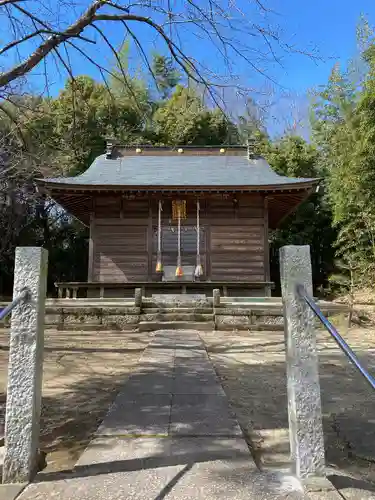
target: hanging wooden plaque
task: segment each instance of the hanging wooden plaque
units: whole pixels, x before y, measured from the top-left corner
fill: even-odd
[[[186,219],[187,216],[186,211],[186,200],[172,200],[172,220],[177,220],[180,216],[180,219]]]

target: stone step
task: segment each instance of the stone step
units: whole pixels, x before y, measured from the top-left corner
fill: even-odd
[[[213,308],[209,307],[158,307],[150,306],[152,307],[142,305],[142,313],[146,314],[167,313],[185,313],[208,314],[213,314]]]
[[[283,331],[284,327],[281,325],[256,324],[247,324],[237,324],[233,325],[227,324],[220,324],[216,325],[216,329],[220,331],[236,332],[237,331],[264,331],[268,332],[275,331]]]
[[[51,329],[60,331],[73,332],[110,332],[115,330],[120,331],[131,331],[137,328],[138,324],[130,324],[125,327],[121,327],[115,324],[107,325],[81,324],[45,324],[45,330],[51,330]]]
[[[138,325],[138,330],[141,332],[147,331],[162,330],[174,330],[179,329],[186,330],[209,331],[214,330],[214,325],[213,321],[202,322],[184,321],[141,321]]]
[[[158,301],[143,299],[142,302],[142,307],[163,308],[210,308],[212,307],[211,303],[207,301],[191,301],[187,300],[181,301],[173,301],[172,299],[168,301],[167,300],[163,301]]]
[[[149,312],[141,314],[140,319],[142,321],[187,321],[200,322],[213,321],[213,313],[209,314],[201,314],[192,312],[186,313],[188,312],[170,312],[148,313]]]

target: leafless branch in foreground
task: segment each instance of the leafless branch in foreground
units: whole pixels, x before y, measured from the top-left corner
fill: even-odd
[[[237,60],[241,66],[249,68],[256,75],[267,78],[267,66],[272,62],[279,62],[278,52],[295,50],[281,40],[277,28],[271,27],[273,12],[268,8],[266,0],[251,0],[242,2],[219,0],[184,0],[178,3],[162,0],[155,1],[143,0],[136,2],[125,1],[93,0],[82,13],[75,14],[76,6],[72,1],[70,10],[64,0],[56,0],[53,4],[43,3],[36,0],[0,0],[0,13],[7,23],[3,45],[0,49],[0,92],[5,95],[13,83],[26,76],[42,63],[48,68],[48,59],[54,56],[72,79],[73,71],[67,50],[76,51],[97,67],[104,79],[109,70],[98,61],[89,47],[93,44],[104,46],[116,57],[116,44],[111,40],[115,24],[117,36],[122,31],[124,36],[133,40],[147,70],[152,74],[151,65],[148,59],[149,48],[139,35],[139,30],[145,32],[144,27],[162,43],[174,62],[190,80],[206,90],[217,105],[218,97],[215,89],[233,85],[241,86],[243,90],[252,89],[255,84],[249,85],[235,73],[233,61]],[[199,51],[186,49],[187,40],[191,40],[199,39]],[[214,70],[202,62],[206,56],[213,61]],[[7,61],[19,60],[12,66],[7,66]]]

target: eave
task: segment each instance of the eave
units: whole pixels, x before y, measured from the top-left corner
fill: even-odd
[[[168,192],[173,193],[181,192],[182,193],[205,193],[240,192],[244,193],[257,192],[273,192],[295,190],[306,189],[310,189],[319,183],[321,179],[316,179],[305,182],[296,182],[288,184],[252,185],[238,185],[232,186],[228,185],[218,186],[189,185],[183,186],[166,185],[160,186],[153,185],[149,186],[139,185],[95,185],[79,184],[75,183],[69,184],[62,182],[50,182],[42,180],[37,180],[38,185],[45,188],[49,191],[51,190],[55,191],[88,192],[123,192],[162,193]]]
[[[142,186],[89,186],[69,185],[39,181],[39,188],[51,197],[69,213],[88,226],[90,222],[90,215],[93,211],[93,200],[95,196],[116,192],[119,196],[122,194],[137,197],[147,196],[152,197],[180,195],[194,195],[198,196],[208,194],[238,194],[257,193],[267,197],[269,210],[269,228],[277,228],[282,220],[297,208],[310,194],[320,180],[307,182],[275,186],[185,186],[165,186],[161,187],[153,186],[148,187]]]

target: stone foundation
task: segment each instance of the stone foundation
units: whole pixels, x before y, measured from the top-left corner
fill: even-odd
[[[281,311],[267,311],[267,307],[265,310],[252,310],[251,307],[231,307],[225,306],[215,308],[214,316],[216,329],[221,330],[260,330],[264,329],[273,330],[283,330],[284,326],[283,316]]]
[[[63,330],[131,330],[137,328],[138,324],[148,322],[155,324],[159,322],[178,323],[185,322],[187,329],[190,323],[213,324],[215,329],[228,331],[241,330],[284,330],[283,310],[281,302],[274,298],[263,302],[227,302],[223,300],[214,306],[212,298],[204,298],[198,295],[188,296],[172,296],[168,301],[168,295],[156,295],[152,298],[142,298],[141,307],[135,307],[134,302],[104,299],[87,302],[89,299],[71,299],[51,300],[47,301],[45,321],[46,328],[57,328]],[[319,304],[325,316],[346,312],[345,307],[325,302]]]
[[[140,316],[140,307],[88,307],[77,307],[47,308],[45,319],[45,327],[56,328],[63,330],[71,330],[88,329],[107,329],[126,330],[130,327],[134,328],[139,322]]]

